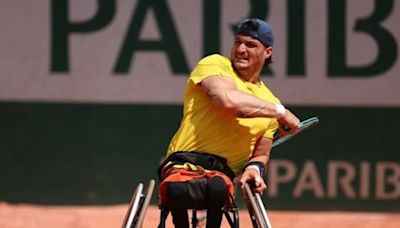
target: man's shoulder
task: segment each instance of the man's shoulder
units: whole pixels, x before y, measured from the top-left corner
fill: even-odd
[[[230,64],[230,59],[227,57],[220,54],[213,54],[206,56],[199,61],[199,64]]]

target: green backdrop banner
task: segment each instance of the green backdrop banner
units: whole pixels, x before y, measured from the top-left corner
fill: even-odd
[[[127,203],[134,188],[140,182],[146,183],[152,178],[156,178],[156,169],[171,137],[177,128],[181,115],[181,105],[133,105],[29,103],[1,102],[0,107],[0,195],[0,201],[51,204],[102,204]],[[397,131],[400,127],[400,108],[290,107],[302,119],[314,116],[320,117],[320,124],[274,149],[268,168],[268,191],[263,197],[271,209],[334,210],[400,211],[400,162]],[[157,203],[155,193],[152,202]]]

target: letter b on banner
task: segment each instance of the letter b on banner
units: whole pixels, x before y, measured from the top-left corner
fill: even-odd
[[[368,76],[377,75],[387,70],[395,64],[397,55],[397,47],[396,40],[391,33],[380,25],[381,22],[389,16],[394,6],[393,0],[389,0],[381,1],[375,0],[375,9],[371,16],[357,21],[354,30],[360,32],[364,33],[372,37],[377,44],[378,54],[374,62],[368,66],[354,67],[347,66],[346,52],[347,48],[346,43],[346,0],[329,0],[329,28],[328,41],[329,45],[328,68],[328,75],[338,77],[346,75],[363,76]]]

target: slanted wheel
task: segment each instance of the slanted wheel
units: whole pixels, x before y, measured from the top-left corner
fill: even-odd
[[[247,208],[254,228],[270,228],[267,223],[267,218],[264,218],[261,208],[264,205],[260,205],[260,203],[256,198],[254,194],[249,185],[249,184],[246,183],[243,191],[246,202]]]
[[[137,213],[140,202],[140,199],[143,192],[143,185],[141,182],[136,188],[133,195],[132,195],[128,209],[123,224],[122,228],[130,228],[132,225]]]
[[[143,201],[141,207],[135,227],[136,228],[141,228],[143,223],[144,218],[151,199],[152,195],[155,185],[155,182],[152,178],[152,181],[151,179],[147,188],[145,196],[143,196]]]
[[[151,199],[155,184],[155,180],[150,180],[149,184],[145,193],[144,194],[143,189],[144,187],[142,183],[139,183],[139,184],[136,188],[130,202],[122,227],[125,228],[139,228],[142,226],[145,215],[149,204]]]

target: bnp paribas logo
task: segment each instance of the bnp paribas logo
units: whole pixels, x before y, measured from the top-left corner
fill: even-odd
[[[71,15],[83,7],[79,4],[72,4],[72,0],[51,0],[51,19],[50,72],[55,73],[69,73],[71,65],[69,61],[77,56],[70,53],[71,46],[75,44],[69,39],[74,35],[94,36],[116,26],[120,32],[119,36],[114,36],[103,45],[112,41],[117,48],[113,53],[113,63],[110,63],[110,72],[114,75],[127,75],[132,68],[141,63],[133,61],[136,53],[155,52],[163,53],[173,75],[186,75],[190,69],[188,57],[196,49],[201,50],[200,56],[221,52],[223,43],[228,41],[222,39],[224,30],[233,34],[234,21],[224,22],[224,11],[229,9],[223,6],[229,1],[217,0],[204,0],[196,5],[186,4],[178,9],[172,1],[147,0],[137,0],[131,6],[133,10],[119,10],[118,7],[124,7],[121,1],[111,0],[103,0],[93,1],[92,10],[88,10],[86,19],[75,20]],[[307,77],[307,72],[312,65],[324,65],[326,77],[335,78],[349,77],[354,78],[374,77],[379,76],[390,69],[395,65],[398,54],[398,47],[395,30],[383,24],[395,19],[393,12],[395,8],[393,0],[375,1],[367,16],[353,16],[348,6],[350,1],[342,0],[338,1],[332,0],[324,2],[328,11],[322,10],[305,0],[295,1],[288,1],[283,12],[272,18],[268,10],[280,1],[246,1],[246,7],[238,7],[228,15],[238,15],[237,22],[244,17],[256,17],[270,20],[273,26],[283,25],[275,21],[286,21],[283,28],[276,28],[281,33],[277,35],[277,44],[284,47],[281,51],[286,56],[284,62],[285,77],[292,78],[298,78]],[[353,65],[349,49],[354,47],[367,53],[375,53],[369,60],[362,64]],[[149,16],[155,22],[158,35],[158,39],[149,39],[140,37]],[[185,28],[193,32],[200,31],[201,35],[200,42],[195,43],[180,32]],[[322,50],[310,57],[308,48],[314,45],[315,37],[319,37],[320,41],[325,46]],[[183,20],[193,20],[197,26],[183,28],[179,22]],[[182,11],[197,13],[200,17],[193,17],[188,13],[185,19],[177,13]],[[326,21],[323,31],[315,28],[319,19]],[[368,42],[354,42],[356,35],[361,35],[367,38]],[[98,55],[102,52],[101,45],[92,55]],[[318,20],[306,20],[310,17],[318,14]],[[273,76],[274,70],[268,70],[264,73]],[[354,20],[346,20],[351,15]],[[190,49],[196,45],[200,48]],[[307,15],[310,11],[314,15]],[[185,46],[183,42],[191,44]]]

